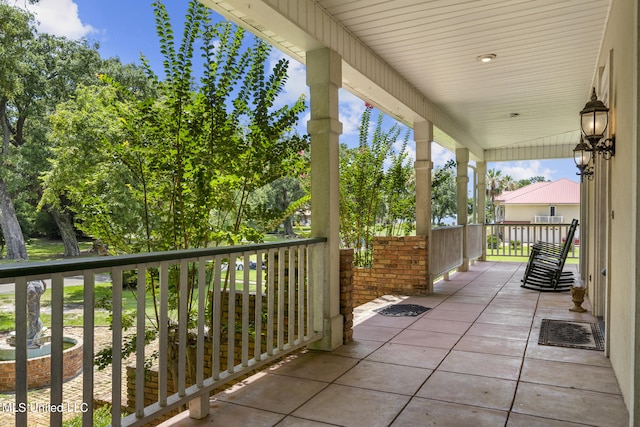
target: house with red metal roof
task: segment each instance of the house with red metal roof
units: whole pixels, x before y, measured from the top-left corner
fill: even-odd
[[[496,222],[509,223],[556,224],[570,223],[575,218],[580,218],[580,183],[564,178],[556,181],[537,182],[513,191],[505,191],[495,198],[497,218]]]

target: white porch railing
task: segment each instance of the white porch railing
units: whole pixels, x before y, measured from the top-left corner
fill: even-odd
[[[464,226],[452,226],[450,227],[441,227],[432,229],[431,236],[431,240],[429,243],[429,260],[430,274],[434,277],[438,276],[462,265],[463,261],[463,234],[465,230]]]
[[[314,330],[314,290],[312,266],[313,252],[324,251],[326,239],[305,239],[284,243],[240,246],[109,257],[79,259],[40,263],[20,263],[0,267],[0,278],[6,283],[15,282],[16,347],[15,422],[17,426],[31,425],[28,412],[18,409],[28,407],[27,330],[27,281],[40,279],[51,279],[51,377],[50,408],[63,407],[63,367],[64,277],[82,276],[84,285],[83,352],[83,426],[93,426],[94,368],[94,325],[95,277],[97,273],[110,273],[112,280],[113,333],[113,363],[111,368],[112,388],[112,425],[117,426],[146,425],[149,421],[186,404],[194,418],[204,417],[208,413],[210,392],[220,385],[321,338],[323,332]],[[145,310],[147,281],[151,274],[157,274],[159,325],[158,393],[156,403],[144,406],[144,381],[136,381],[136,400],[134,413],[124,417],[121,412],[123,367],[120,344],[124,341],[122,301],[124,271],[134,271],[137,278],[136,347],[136,379],[145,378],[145,329],[149,324]],[[196,292],[195,322],[197,333],[195,383],[187,384],[187,348],[189,290]],[[177,322],[178,350],[177,377],[172,380],[178,391],[169,395],[169,331],[170,317]],[[221,313],[224,302],[222,296],[226,286],[228,323],[222,326],[219,314],[213,319],[205,317],[207,304],[211,304],[213,314]],[[221,329],[226,326],[228,354],[224,360],[219,353]],[[173,312],[169,307],[170,285],[178,292],[178,308]],[[212,360],[205,360],[205,334],[213,338]],[[52,410],[50,416],[50,425],[62,425],[62,412]],[[254,306],[250,307],[250,286],[255,286]],[[240,349],[232,331],[240,331]],[[212,366],[210,375],[204,372],[205,361]],[[252,266],[256,272],[255,281],[249,279]],[[243,272],[233,268],[236,264],[244,266]],[[234,361],[234,354],[241,354],[240,362]],[[236,294],[243,302],[236,307]],[[244,277],[236,285],[236,274]],[[251,327],[257,332],[250,338]],[[265,329],[267,333],[263,337],[260,331]],[[186,286],[190,280],[194,287]]]
[[[540,216],[536,215],[534,218],[534,222],[537,224],[561,224],[565,221],[563,216]]]
[[[539,241],[556,244],[562,244],[567,234],[570,224],[487,224],[487,229],[486,233],[487,239],[487,256],[529,256],[532,245]],[[580,239],[579,226],[575,234],[573,243],[568,254],[568,258],[577,258],[579,255],[578,251]]]
[[[483,235],[484,228],[484,224],[470,224],[466,226],[467,238],[467,248],[468,256],[469,260],[473,260],[479,258],[483,255],[483,249],[486,242]]]

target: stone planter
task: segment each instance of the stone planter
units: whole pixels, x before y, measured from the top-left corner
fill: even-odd
[[[581,306],[584,301],[585,291],[586,293],[586,288],[584,287],[571,286],[570,291],[571,295],[574,306],[568,309],[569,311],[581,313],[588,311]]]

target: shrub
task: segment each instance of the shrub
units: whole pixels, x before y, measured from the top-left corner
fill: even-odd
[[[501,245],[502,244],[501,240],[498,235],[493,234],[488,236],[487,237],[487,247],[490,249],[498,249]]]

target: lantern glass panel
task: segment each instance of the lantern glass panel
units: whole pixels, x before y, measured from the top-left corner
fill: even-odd
[[[581,124],[584,135],[588,137],[603,137],[607,127],[608,117],[607,111],[599,111],[595,111],[586,113],[581,115]]]
[[[581,149],[577,149],[579,150],[574,151],[574,160],[577,166],[585,166],[589,164],[591,157],[591,152],[587,150]]]

